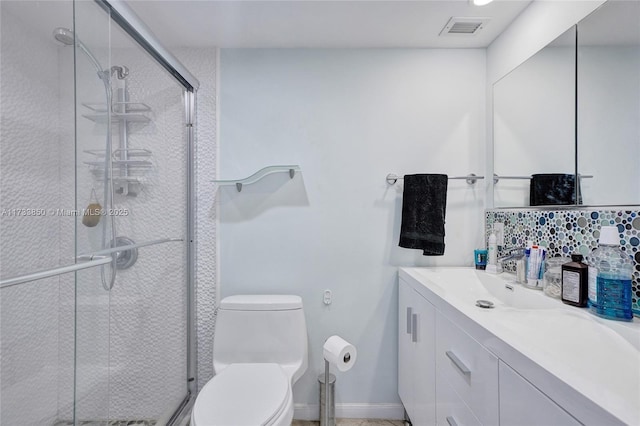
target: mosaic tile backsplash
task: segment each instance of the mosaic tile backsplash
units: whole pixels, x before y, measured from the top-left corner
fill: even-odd
[[[504,222],[504,234],[505,246],[499,250],[498,257],[507,254],[508,249],[512,247],[525,247],[528,240],[548,248],[551,257],[560,255],[568,257],[573,253],[580,253],[586,256],[597,246],[601,226],[618,226],[621,248],[628,253],[634,262],[634,269],[632,279],[632,290],[633,310],[636,317],[640,316],[640,211],[637,207],[633,210],[491,210],[486,211],[485,232],[487,241],[494,222]],[[510,265],[505,265],[508,270]]]

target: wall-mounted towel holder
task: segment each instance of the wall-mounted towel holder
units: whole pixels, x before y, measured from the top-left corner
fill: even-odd
[[[466,180],[467,184],[472,185],[476,183],[478,179],[484,179],[484,176],[478,176],[472,173],[466,176],[458,176],[448,177],[449,180]],[[394,185],[398,180],[402,180],[405,178],[392,173],[386,176],[386,180],[389,185]]]
[[[466,176],[455,176],[447,178],[450,180],[466,180],[467,184],[473,185],[480,179],[484,179],[484,176],[478,176],[472,173]],[[532,176],[499,176],[494,173],[494,184],[497,184],[500,179],[505,179],[530,180]],[[399,180],[405,179],[404,178],[395,174],[391,173],[386,176],[386,180],[389,185],[393,185]],[[578,175],[578,179],[584,179],[593,178],[593,175]]]
[[[275,173],[288,172],[291,179],[295,176],[296,171],[300,171],[300,165],[275,165],[273,166],[268,166],[261,169],[247,178],[232,180],[213,180],[212,182],[222,186],[225,185],[235,185],[238,192],[241,192],[243,185],[248,184],[246,185],[252,184],[260,180],[266,176]]]

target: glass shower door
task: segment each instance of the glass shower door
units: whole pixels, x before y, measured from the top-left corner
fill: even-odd
[[[184,88],[136,43],[110,16],[107,2],[61,0],[53,2],[1,1],[0,11],[0,239],[0,425],[105,425],[120,422],[151,425],[168,423],[189,394],[187,337],[189,333],[188,204],[190,159]]]
[[[114,257],[114,263],[77,273],[75,290],[75,420],[80,421],[137,422],[150,425],[167,423],[187,395],[188,276],[187,265],[187,147],[185,132],[183,88],[94,2],[75,2],[75,20],[76,48],[76,155],[75,180],[77,209],[84,213],[76,218],[76,250],[79,257]]]

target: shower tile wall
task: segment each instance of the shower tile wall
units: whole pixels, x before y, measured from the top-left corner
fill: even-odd
[[[519,209],[509,210],[490,210],[486,212],[486,240],[491,230],[494,222],[504,222],[505,247],[525,247],[528,240],[548,247],[552,256],[562,255],[567,257],[574,253],[580,253],[587,256],[597,245],[601,226],[617,226],[619,232],[621,248],[627,252],[634,262],[634,267],[632,279],[632,292],[633,308],[636,316],[640,316],[640,209],[634,208],[615,210],[523,210]],[[499,257],[506,253],[498,252]]]
[[[60,61],[56,44],[51,37],[51,29],[37,32],[32,23],[23,20],[25,10],[31,2],[4,2],[0,3],[1,53],[0,112],[1,116],[0,179],[2,186],[0,202],[0,273],[5,278],[73,262],[74,254],[73,236],[74,218],[51,214],[56,209],[74,209],[73,162],[73,103],[65,105],[60,96],[60,92],[73,91],[73,62]],[[50,424],[58,415],[59,398],[66,399],[73,398],[73,387],[64,378],[59,365],[73,360],[63,359],[59,349],[58,329],[73,328],[73,320],[59,315],[59,305],[64,292],[73,282],[73,275],[68,274],[0,290],[0,424]],[[12,209],[43,209],[44,215],[28,216],[12,213]],[[72,17],[72,2],[57,2],[55,7]]]
[[[170,319],[186,316],[185,253],[181,244],[167,244],[140,249],[138,264],[129,270],[119,272],[116,286],[109,294],[101,289],[99,268],[79,272],[78,327],[74,330],[75,284],[73,273],[1,290],[0,352],[0,424],[50,424],[71,419],[74,397],[74,332],[80,340],[91,338],[96,347],[82,347],[78,371],[78,419],[149,419],[176,407],[186,388],[186,334],[184,324]],[[84,149],[104,149],[104,138],[92,123],[79,117],[78,164],[75,168],[73,52],[52,40],[51,29],[39,30],[20,18],[28,14],[11,9],[36,3],[6,1],[1,8],[2,77],[1,82],[2,141],[0,161],[2,208],[75,209],[75,172],[78,176],[78,208],[88,204],[92,187],[101,194],[101,183],[88,174]],[[130,216],[117,218],[118,235],[126,235],[139,242],[156,238],[185,236],[185,149],[181,89],[144,54],[133,48],[112,51],[113,65],[126,65],[131,69],[130,86],[131,100],[148,103],[153,109],[151,124],[131,135],[132,146],[152,149],[154,168],[138,197],[117,197],[116,204],[131,211]],[[202,84],[198,96],[197,137],[197,260],[198,371],[204,382],[212,376],[212,344],[215,298],[215,211],[213,207],[215,168],[215,49],[181,49],[175,52]],[[74,262],[74,216],[17,217],[4,214],[0,219],[0,266],[3,278]],[[93,250],[100,244],[99,227],[91,229],[80,226],[78,252]],[[92,83],[91,95],[78,101],[89,102],[104,98],[94,72],[78,73],[78,85]],[[68,16],[72,16],[72,2],[56,2],[68,6]],[[71,22],[59,22],[59,26],[72,26]],[[107,52],[96,52],[101,59]],[[176,388],[166,388],[169,381]]]

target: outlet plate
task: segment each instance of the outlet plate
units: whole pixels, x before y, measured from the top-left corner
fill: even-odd
[[[332,302],[332,294],[331,290],[328,289],[323,292],[323,301],[325,305],[330,305]]]
[[[497,222],[493,224],[493,229],[496,236],[497,244],[499,246],[504,246],[504,224],[500,222]]]

